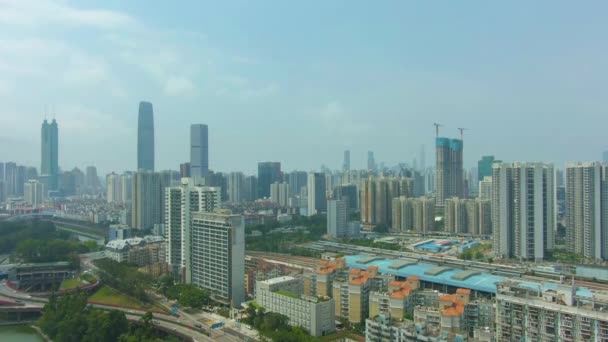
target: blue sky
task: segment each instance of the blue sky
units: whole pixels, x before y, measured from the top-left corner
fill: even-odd
[[[492,154],[505,161],[547,161],[561,165],[567,161],[600,159],[602,150],[608,149],[607,133],[608,23],[605,19],[608,7],[606,1],[515,1],[503,2],[477,1],[145,1],[102,1],[0,0],[0,97],[3,103],[0,113],[0,159],[39,166],[39,130],[46,108],[53,108],[60,126],[60,166],[64,169],[96,164],[102,173],[136,168],[137,103],[143,99],[155,104],[156,164],[159,169],[174,169],[189,158],[187,129],[191,123],[207,123],[210,131],[210,168],[222,171],[242,170],[253,173],[259,160],[281,160],[284,169],[316,170],[322,164],[339,169],[344,148],[351,149],[353,167],[364,167],[367,150],[375,151],[376,160],[391,164],[416,158],[423,143],[427,148],[427,165],[433,161],[434,122],[444,123],[443,135],[458,136],[456,127],[465,127],[465,163],[471,167],[481,155]]]

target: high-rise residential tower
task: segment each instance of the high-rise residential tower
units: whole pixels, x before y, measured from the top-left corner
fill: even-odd
[[[347,236],[348,211],[347,204],[345,200],[328,200],[327,205],[327,233],[330,237],[335,238],[341,238]]]
[[[258,162],[258,191],[257,195],[259,198],[270,197],[270,185],[275,182],[281,182],[282,180],[281,166],[280,162]]]
[[[465,197],[464,190],[463,159],[463,141],[459,139],[451,139],[443,137],[436,137],[436,205],[443,206],[446,199],[452,197]]]
[[[243,194],[245,185],[245,175],[241,172],[231,172],[228,177],[228,200],[233,203],[240,202],[244,200]]]
[[[154,171],[155,163],[154,127],[153,110],[152,103],[144,101],[139,103],[138,124],[137,160],[137,168],[138,170]]]
[[[602,260],[608,260],[608,167],[595,162],[592,163],[571,163],[567,165],[566,172],[566,243],[569,250],[587,259]]]
[[[209,290],[212,298],[230,305],[234,308],[240,308],[245,299],[244,273],[245,253],[245,236],[244,221],[242,215],[233,215],[227,212],[218,211],[207,213],[201,211],[192,213],[191,224],[191,283],[199,287]]]
[[[113,172],[106,176],[106,199],[108,203],[123,203],[122,195],[122,191],[121,176]]]
[[[43,202],[45,198],[45,192],[44,185],[40,182],[36,180],[30,180],[24,183],[24,201],[29,204],[34,208],[42,206]]]
[[[350,171],[350,150],[346,150],[345,149],[344,154],[343,171]]]
[[[148,171],[139,171],[133,175],[132,182],[132,227],[138,229],[145,229],[152,228],[156,224],[163,223],[163,186],[160,174]]]
[[[553,249],[554,243],[554,233],[556,229],[556,193],[554,177],[554,169],[551,164],[537,163],[495,163],[493,167],[492,192],[492,204],[493,248],[495,255],[501,258],[514,258],[539,262],[543,260],[547,250]]]
[[[312,172],[308,174],[307,189],[307,196],[308,206],[307,212],[308,216],[312,216],[326,211],[327,207],[326,185],[326,181],[325,174],[321,173]]]
[[[165,216],[164,221],[165,227],[166,255],[166,261],[170,265],[175,276],[187,283],[191,283],[191,273],[192,269],[191,256],[191,233],[190,228],[192,213],[197,212],[210,212],[219,207],[221,202],[220,198],[221,194],[219,188],[201,186],[197,184],[195,179],[191,178],[182,178],[181,185],[172,187],[167,187],[164,194],[165,198],[164,204],[165,208]]]
[[[204,124],[192,124],[190,130],[190,176],[194,178],[204,178],[209,173],[208,154],[208,126]]]
[[[608,165],[608,150],[606,151],[604,151],[603,154],[603,163],[606,165]]]
[[[49,187],[47,190],[53,191],[58,189],[58,175],[59,171],[58,160],[58,126],[55,119],[49,124],[46,118],[43,122],[41,130],[41,175],[47,176],[49,180]]]

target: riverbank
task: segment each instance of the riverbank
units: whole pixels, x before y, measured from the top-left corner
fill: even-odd
[[[36,331],[37,334],[44,339],[44,341],[48,342],[52,342],[52,340],[45,334],[44,333],[38,326],[34,325],[30,325],[31,328]]]

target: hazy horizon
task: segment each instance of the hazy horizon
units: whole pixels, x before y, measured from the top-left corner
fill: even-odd
[[[601,160],[603,150],[607,150],[608,104],[603,88],[608,75],[608,47],[604,44],[608,29],[605,15],[608,3],[597,1],[582,2],[552,1],[494,3],[475,0],[449,7],[430,3],[387,1],[370,3],[346,1],[268,2],[235,1],[220,3],[197,1],[180,2],[102,1],[0,0],[0,96],[4,99],[0,117],[0,162],[11,161],[40,168],[40,128],[45,116],[57,119],[59,127],[59,166],[64,170],[95,165],[100,174],[136,169],[137,123],[139,101],[150,101],[154,107],[156,170],[178,169],[180,163],[189,161],[189,125],[202,123],[209,126],[209,167],[214,171],[256,173],[258,161],[281,161],[283,171],[319,169],[322,164],[336,170],[342,167],[343,149],[351,150],[351,168],[365,168],[368,149],[374,152],[376,161],[392,165],[418,158],[421,144],[426,145],[426,166],[434,164],[434,122],[442,123],[441,136],[458,137],[457,127],[466,127],[464,142],[465,167],[472,167],[482,155],[493,155],[504,161],[545,161],[562,168],[565,162]]]

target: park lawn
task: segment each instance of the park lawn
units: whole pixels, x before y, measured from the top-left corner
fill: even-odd
[[[92,275],[87,273],[83,273],[80,278],[86,281],[90,284],[94,283],[98,280]]]
[[[107,286],[103,286],[92,295],[89,299],[91,301],[100,304],[110,305],[123,307],[130,308],[138,310],[147,310],[146,306],[141,304],[138,300],[129,296],[123,294]]]
[[[79,287],[81,284],[81,282],[79,278],[71,278],[65,280],[61,283],[60,290],[64,290],[73,289]]]
[[[143,311],[151,311],[159,313],[168,313],[168,310],[160,305],[156,304],[143,304],[134,298],[121,293],[114,289],[107,286],[103,286],[96,291],[93,295],[89,297],[89,301],[105,305],[116,306]]]

